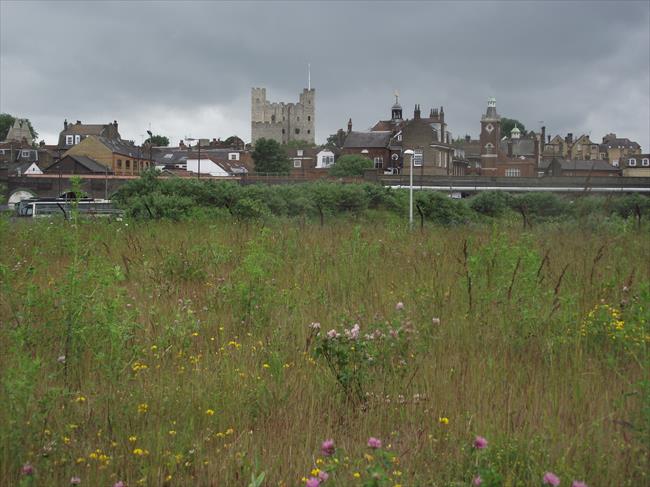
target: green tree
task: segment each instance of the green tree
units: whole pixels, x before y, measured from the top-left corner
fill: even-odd
[[[522,136],[526,135],[526,130],[525,125],[518,120],[504,117],[501,120],[501,135],[509,137],[512,130],[516,124],[521,133]]]
[[[165,147],[169,146],[169,141],[168,137],[160,135],[153,135],[153,136],[147,139],[146,139],[145,143],[149,143],[150,142],[153,146],[160,147]]]
[[[2,113],[0,116],[0,141],[4,141],[10,129],[14,123],[16,119],[15,117],[7,113]],[[28,125],[32,138],[35,139],[39,136],[38,135],[28,118],[27,120]]]
[[[254,162],[256,172],[268,173],[289,174],[291,167],[291,162],[287,156],[284,148],[275,140],[262,138],[257,140],[252,155]]]
[[[329,171],[330,175],[337,177],[363,176],[365,170],[373,167],[373,163],[370,159],[357,155],[345,155],[340,157],[330,169]]]

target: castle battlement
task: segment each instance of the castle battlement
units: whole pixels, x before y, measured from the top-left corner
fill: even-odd
[[[298,140],[315,143],[315,90],[306,88],[300,93],[298,102],[269,102],[266,97],[266,88],[253,87],[251,91],[251,139],[252,143],[261,138],[270,138],[282,143]]]

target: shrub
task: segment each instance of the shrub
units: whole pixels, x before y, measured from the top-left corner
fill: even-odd
[[[438,224],[445,225],[461,224],[470,221],[470,212],[465,202],[461,200],[454,200],[439,192],[418,192],[415,198],[415,205],[421,217],[427,220]]]
[[[268,207],[262,202],[246,197],[239,200],[234,206],[232,212],[235,217],[242,220],[251,220],[266,217],[270,214]]]
[[[340,177],[346,177],[363,176],[365,170],[373,167],[372,161],[368,158],[356,155],[345,155],[338,158],[334,165],[330,168],[329,173],[331,176]]]
[[[480,193],[471,199],[469,204],[471,209],[480,214],[495,217],[501,216],[507,211],[510,199],[510,194],[508,193],[497,191],[489,191]]]

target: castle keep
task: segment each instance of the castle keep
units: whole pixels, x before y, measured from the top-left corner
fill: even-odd
[[[251,141],[254,145],[259,138],[273,139],[283,144],[292,141],[303,141],[315,143],[315,89],[304,89],[300,95],[298,103],[272,103],[266,100],[266,88],[252,88],[251,97]]]

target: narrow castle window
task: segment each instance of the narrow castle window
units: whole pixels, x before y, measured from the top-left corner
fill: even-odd
[[[295,129],[295,134],[299,134],[300,133],[300,129],[298,128]]]
[[[309,134],[312,132],[308,129],[307,132]]]
[[[311,116],[308,116],[308,121],[311,121]]]
[[[276,121],[276,119],[275,115],[272,115],[271,117],[271,121],[274,122]]]

